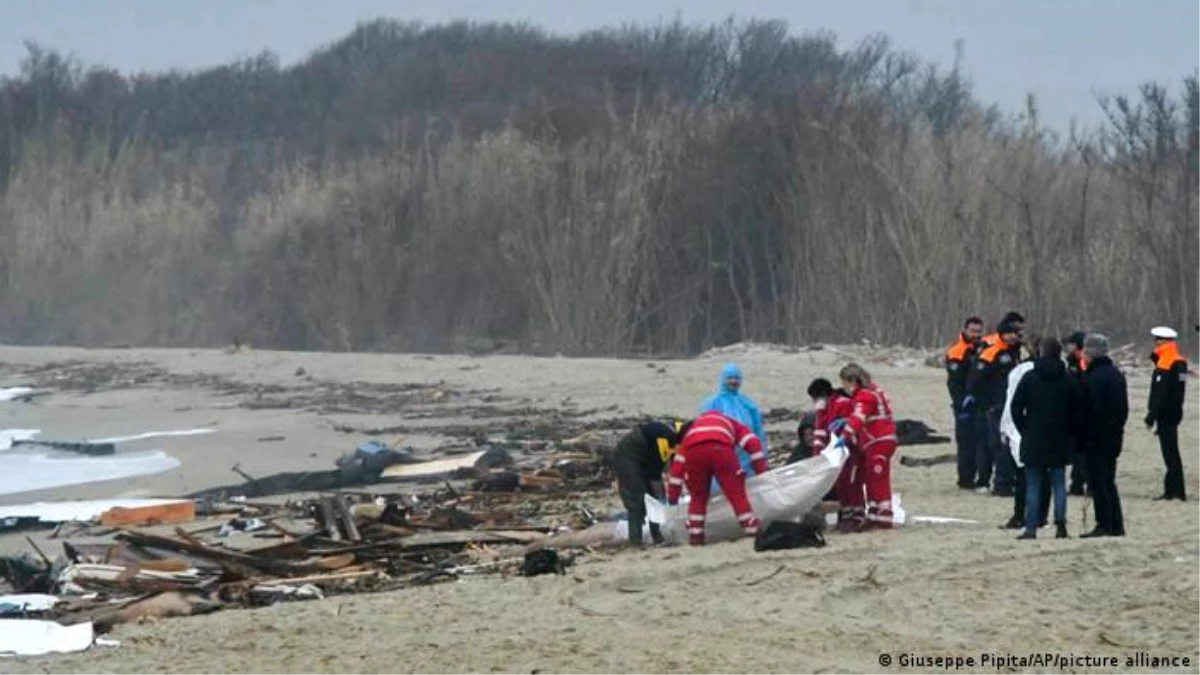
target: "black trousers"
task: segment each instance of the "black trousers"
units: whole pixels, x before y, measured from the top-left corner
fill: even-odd
[[[1096,529],[1112,534],[1125,535],[1123,514],[1115,481],[1115,476],[1119,451],[1119,445],[1116,452],[1112,452],[1110,448],[1089,448],[1087,456],[1087,470],[1092,489],[1096,524]]]
[[[1016,474],[1015,481],[1014,506],[1013,516],[1018,521],[1024,523],[1027,500],[1027,482],[1026,472],[1023,467],[1019,467]],[[1049,511],[1051,504],[1051,488],[1048,469],[1046,468],[1041,486],[1039,501],[1039,524],[1048,523]]]
[[[973,413],[961,414],[955,408],[955,432],[958,478],[958,486],[963,487],[975,487],[977,473],[977,454],[978,422]]]
[[[1161,452],[1166,469],[1166,473],[1164,477],[1164,496],[1182,499],[1186,498],[1184,474],[1178,439],[1178,425],[1168,425],[1158,424],[1157,431]]]
[[[643,542],[643,530],[646,520],[645,496],[651,493],[650,483],[661,479],[661,476],[649,476],[635,456],[625,451],[619,446],[612,454],[609,462],[618,482],[619,494],[628,514],[629,532],[629,539],[632,544],[640,546]],[[663,541],[659,525],[651,522],[650,527],[651,534],[655,542]]]

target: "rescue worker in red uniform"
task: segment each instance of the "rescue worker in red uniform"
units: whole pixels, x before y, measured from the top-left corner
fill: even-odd
[[[862,479],[855,482],[866,484],[866,529],[890,529],[893,524],[891,481],[891,460],[898,445],[896,430],[889,399],[884,391],[873,383],[868,372],[860,366],[852,363],[843,368],[839,374],[844,389],[850,393],[854,408],[843,432],[843,438],[862,455],[860,463]]]
[[[838,434],[847,423],[854,410],[854,405],[848,392],[842,389],[835,389],[829,381],[823,378],[817,378],[810,383],[807,393],[813,400],[817,416],[814,433],[814,452],[819,453],[828,446],[833,436]],[[861,461],[862,454],[849,447],[850,454],[839,475],[833,491],[839,505],[838,527],[842,531],[854,531],[861,530],[865,521],[865,503],[863,490]]]
[[[687,520],[689,543],[695,547],[705,543],[705,527],[711,483],[714,478],[736,514],[744,533],[751,536],[756,535],[761,525],[750,504],[745,485],[746,476],[737,456],[738,449],[748,454],[756,475],[760,475],[769,469],[761,442],[748,427],[719,412],[711,411],[701,415],[683,428],[680,445],[669,468],[667,484],[667,502],[672,505],[678,504],[685,483],[690,495]]]

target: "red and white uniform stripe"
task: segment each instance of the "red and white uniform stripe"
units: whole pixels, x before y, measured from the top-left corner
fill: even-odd
[[[748,454],[756,474],[766,473],[768,466],[761,442],[749,428],[719,412],[712,411],[703,414],[693,422],[682,440],[668,471],[667,496],[669,504],[677,503],[685,484],[691,497],[688,510],[687,527],[691,545],[704,544],[704,532],[711,481],[714,477],[734,510],[745,534],[756,535],[761,524],[751,508],[745,489],[745,477],[734,449],[741,449]]]
[[[893,516],[890,471],[890,463],[898,444],[890,400],[882,389],[875,384],[859,388],[851,397],[855,407],[843,436],[861,455],[860,469],[866,493],[866,514],[869,527],[891,528]]]

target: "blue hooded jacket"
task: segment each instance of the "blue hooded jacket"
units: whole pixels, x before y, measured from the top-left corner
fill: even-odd
[[[721,373],[718,392],[704,401],[699,409],[701,414],[711,411],[718,411],[749,427],[762,443],[764,454],[768,448],[768,443],[759,406],[751,398],[727,386],[726,380],[732,378],[743,381],[742,371],[736,363],[727,363]],[[755,475],[749,455],[739,449],[737,453],[741,465],[747,477]],[[712,493],[717,495],[720,491],[714,479]]]

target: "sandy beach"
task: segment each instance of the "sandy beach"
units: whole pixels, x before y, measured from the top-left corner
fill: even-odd
[[[1078,540],[1092,524],[1088,499],[1069,500],[1070,540],[1015,541],[1015,533],[998,528],[1011,512],[1011,500],[959,491],[952,465],[894,469],[894,484],[909,515],[965,518],[977,524],[911,525],[892,532],[828,536],[827,548],[759,554],[747,540],[705,547],[601,552],[582,557],[566,574],[531,578],[487,576],[391,593],[353,596],[117,627],[121,647],[65,656],[0,660],[2,672],[927,672],[940,668],[903,666],[907,658],[960,657],[975,659],[974,672],[1197,672],[1200,668],[1200,569],[1197,392],[1191,390],[1181,434],[1190,503],[1150,501],[1162,491],[1162,464],[1155,437],[1142,427],[1150,371],[1129,369],[1131,415],[1118,476],[1129,536],[1122,539]],[[766,410],[807,408],[803,389],[815,375],[831,376],[852,357],[862,361],[891,396],[897,417],[923,420],[943,434],[953,435],[942,370],[925,365],[921,353],[856,348],[788,351],[751,346],[690,360],[634,360],[122,349],[0,348],[0,387],[26,385],[51,391],[31,402],[0,402],[0,429],[40,429],[45,438],[105,438],[155,431],[211,428],[212,434],[148,439],[122,444],[121,452],[160,449],[181,461],[181,467],[160,474],[0,496],[0,505],[53,499],[177,495],[236,481],[233,464],[252,476],[331,467],[335,459],[368,438],[403,442],[424,451],[459,442],[467,433],[502,433],[521,420],[593,421],[647,414],[688,415],[714,387],[722,363],[735,359],[746,372],[745,390]],[[1118,667],[988,667],[980,657],[1035,654],[1120,658]],[[350,389],[366,399],[405,403],[395,409],[366,415],[345,404]],[[1129,667],[1125,660],[1139,655],[1190,658],[1186,668]],[[772,443],[792,442],[796,416],[771,424]],[[920,457],[954,451],[950,444],[901,449]],[[28,550],[22,534],[0,537],[4,551]],[[362,430],[389,427],[402,430],[373,437]]]

